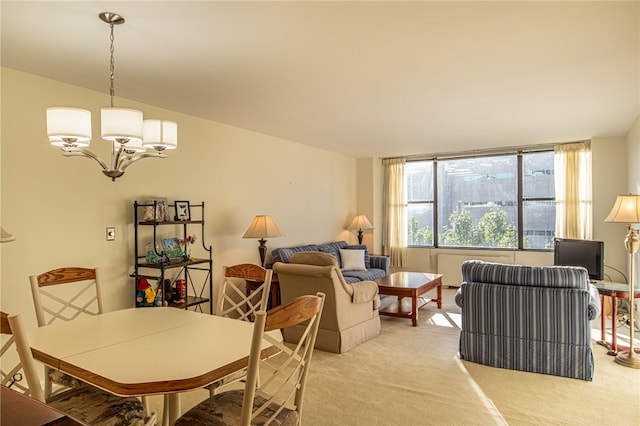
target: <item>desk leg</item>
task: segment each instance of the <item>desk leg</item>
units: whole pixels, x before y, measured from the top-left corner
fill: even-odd
[[[604,306],[605,308],[604,300],[605,302],[604,295],[600,295],[601,309],[601,338],[601,342],[605,343],[606,341],[605,319],[605,315],[606,317]]]

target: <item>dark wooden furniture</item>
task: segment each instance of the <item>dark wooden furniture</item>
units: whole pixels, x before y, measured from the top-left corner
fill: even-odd
[[[4,386],[0,386],[0,424],[4,425],[37,426],[49,425],[64,426],[83,426],[85,424],[52,407],[21,393],[8,388]]]
[[[605,282],[598,282],[593,284],[597,289],[600,295],[601,303],[601,341],[596,342],[609,349],[608,355],[615,355],[618,353],[617,334],[617,298],[629,298],[629,284]],[[611,316],[611,335],[612,333],[611,343],[606,341],[605,317],[604,306],[604,296],[611,297],[612,301]],[[640,288],[634,288],[634,298],[640,298]],[[620,344],[620,349],[628,349],[628,347],[624,347]],[[633,305],[629,307],[633,310]],[[636,348],[637,353],[640,349]]]
[[[270,289],[270,294],[267,309],[271,309],[281,304],[278,276],[274,271],[273,271]],[[248,295],[252,292],[256,290],[262,283],[257,281],[246,280],[246,294]]]
[[[397,296],[397,302],[391,303],[387,305],[383,304],[379,312],[382,315],[406,318],[410,318],[414,327],[418,324],[418,312],[419,308],[430,302],[436,301],[438,309],[442,306],[442,275],[438,274],[417,272],[395,272],[385,277],[374,280],[378,285],[380,295]],[[433,288],[437,289],[437,299],[419,297]],[[411,304],[404,303],[403,298],[410,298]]]

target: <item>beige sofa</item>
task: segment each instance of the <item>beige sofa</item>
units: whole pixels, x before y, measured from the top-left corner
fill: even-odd
[[[377,284],[372,281],[363,281],[347,285],[339,269],[336,258],[330,254],[319,252],[301,252],[293,255],[288,263],[279,262],[273,265],[273,269],[278,275],[282,304],[286,303],[297,296],[319,292],[324,292],[326,296],[315,348],[341,354],[380,334],[380,321],[378,311],[380,304]],[[293,327],[284,330],[285,341],[295,343],[299,341],[303,328]]]

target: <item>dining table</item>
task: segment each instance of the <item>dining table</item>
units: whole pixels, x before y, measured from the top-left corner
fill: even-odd
[[[204,387],[248,366],[254,323],[170,307],[124,309],[93,316],[78,317],[72,321],[61,321],[39,328],[27,333],[34,358],[53,368],[61,371],[118,396],[137,396],[164,395],[165,406],[164,425],[172,425],[181,414],[180,393]],[[261,356],[266,357],[276,354],[278,349],[264,340]],[[280,341],[282,337],[279,329],[268,333]]]

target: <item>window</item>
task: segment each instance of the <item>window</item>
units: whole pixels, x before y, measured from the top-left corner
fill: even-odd
[[[555,231],[554,163],[553,151],[538,151],[480,156],[407,161],[406,165],[408,244],[414,246],[500,248],[517,249],[551,249]]]

